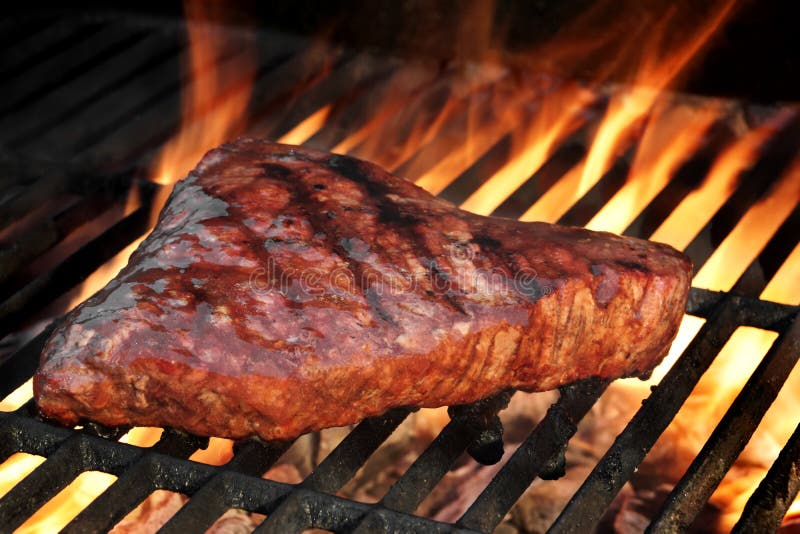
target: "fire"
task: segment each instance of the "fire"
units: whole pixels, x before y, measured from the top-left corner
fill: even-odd
[[[151,227],[167,197],[173,183],[188,173],[206,151],[242,131],[254,75],[252,52],[246,41],[234,43],[240,51],[232,60],[227,60],[223,66],[219,60],[220,51],[231,46],[230,37],[221,26],[213,23],[219,14],[214,9],[215,5],[199,2],[186,2],[190,48],[190,80],[183,102],[183,120],[179,133],[165,145],[155,164],[151,180],[163,186],[157,194],[152,206]],[[99,472],[84,472],[40,509],[22,525],[18,532],[41,533],[58,531],[116,480],[116,476]],[[62,311],[68,311],[106,285],[126,264],[131,253],[138,247],[143,238],[131,243],[97,270],[77,288],[68,294]],[[5,493],[45,460],[40,457],[19,453],[12,456],[0,466],[0,495]],[[219,465],[231,457],[229,440],[212,441],[212,446],[195,454],[191,459]],[[161,436],[163,428],[134,428],[119,440],[124,443],[145,447],[152,446]],[[29,380],[0,403],[0,410],[13,411],[33,397]],[[138,191],[134,186],[120,216],[126,216],[141,205]],[[288,141],[301,142],[305,140],[298,137]]]
[[[761,249],[789,215],[800,200],[800,157],[793,166],[778,182],[764,200],[759,202],[744,214],[738,223],[694,278],[693,285],[715,290],[729,290],[742,273],[735,266],[746,267],[760,253]]]
[[[496,208],[532,174],[542,166],[561,141],[580,126],[580,114],[592,101],[592,95],[582,88],[573,85],[569,85],[563,89],[545,97],[538,114],[532,125],[524,133],[516,154],[496,173],[479,188],[461,205],[462,209],[485,215],[489,214]]]
[[[610,5],[601,2],[582,20],[539,52],[573,66],[601,52],[615,58],[591,80],[579,83],[517,74],[494,60],[443,73],[401,69],[386,82],[385,94],[362,125],[345,132],[332,151],[352,154],[391,169],[403,166],[409,178],[438,195],[505,136],[510,138],[509,156],[460,207],[485,216],[495,211],[554,155],[565,142],[589,140],[587,152],[571,170],[536,199],[520,219],[556,222],[620,160],[631,158],[627,180],[588,223],[589,229],[622,232],[669,183],[677,171],[706,141],[710,128],[729,114],[729,103],[687,100],[664,92],[672,88],[731,12],[733,1],[716,2],[702,25],[682,28],[676,8],[668,7],[648,35],[642,30],[619,44],[606,36],[589,42],[580,36],[580,28],[597,23],[593,17]],[[232,44],[227,30],[212,23],[217,14],[209,3],[187,3],[191,80],[183,97],[181,129],[156,158],[150,180],[163,186],[154,202],[153,215],[161,209],[172,184],[187,174],[207,150],[245,131],[255,73],[252,50],[246,39]],[[681,452],[670,469],[688,466],[777,334],[744,326],[733,334],[647,461],[667,450]],[[794,117],[781,112],[722,150],[703,183],[689,194],[649,238],[684,250],[728,199],[742,173],[757,161],[765,144]],[[745,215],[694,277],[694,286],[728,292],[800,201],[800,158]],[[800,370],[792,374],[739,461],[710,499],[722,512],[721,527],[730,528],[797,422],[786,414],[800,414]],[[23,526],[25,532],[60,530],[116,478],[105,473],[83,473]],[[648,381],[621,380],[610,387],[627,393],[634,406],[658,383],[705,323],[702,319],[686,315],[668,355]],[[762,299],[800,305],[800,246],[796,247],[760,295]],[[301,145],[340,119],[334,102],[321,106],[278,140]],[[120,270],[140,241],[136,241],[88,278],[66,307],[70,309],[105,285]],[[0,497],[43,462],[44,458],[17,453],[0,466]],[[194,453],[189,459],[214,465],[225,464],[233,455],[233,441],[213,437],[208,448]],[[154,446],[164,431],[159,428],[134,428],[119,441],[142,447]],[[29,381],[0,402],[0,411],[15,411],[32,397]],[[445,409],[419,412],[432,437],[446,422]],[[126,214],[141,204],[135,190],[126,209]],[[220,62],[221,49],[236,48],[233,57]],[[612,71],[626,84],[609,88]],[[419,90],[432,83],[435,92]],[[800,514],[800,501],[792,509]]]
[[[278,142],[282,143],[299,145],[304,143],[318,131],[324,124],[331,110],[331,105],[326,105],[318,110],[301,122],[290,131],[281,137]]]
[[[668,183],[678,168],[699,148],[709,128],[720,115],[720,111],[716,105],[698,108],[690,104],[681,104],[670,102],[656,106],[639,143],[631,168],[628,181],[603,207],[589,222],[585,227],[595,230],[603,230],[618,233],[623,232],[641,210],[645,208]]]
[[[632,137],[641,127],[643,121],[652,113],[659,98],[702,48],[731,11],[734,2],[726,2],[719,5],[707,24],[688,32],[684,40],[668,48],[665,56],[664,47],[674,23],[675,10],[668,11],[650,36],[646,37],[641,50],[632,50],[637,45],[635,39],[628,41],[620,52],[623,58],[631,53],[636,59],[622,68],[633,69],[631,77],[632,86],[615,92],[611,98],[606,112],[595,134],[586,157],[569,173],[545,193],[519,219],[529,221],[536,220],[554,222],[576,201],[588,192],[623,154],[631,144]],[[651,119],[660,124],[658,113],[654,113]],[[549,144],[549,139],[539,138]],[[697,137],[690,132],[689,137]],[[701,126],[704,121],[699,117]]]
[[[185,5],[190,53],[190,82],[183,95],[182,123],[178,134],[165,145],[156,162],[152,180],[163,185],[172,184],[186,175],[207,151],[243,131],[245,118],[255,74],[253,51],[246,41],[230,43],[231,37],[222,26],[214,22],[222,19],[223,13],[219,4],[187,1]],[[219,60],[219,52],[232,44],[237,45],[238,53],[232,61],[226,61],[222,70]]]
[[[750,132],[724,151],[714,164],[702,186],[689,194],[651,236],[652,240],[667,243],[678,249],[684,249],[723,204],[734,187],[741,172],[753,165],[758,158],[763,145],[777,133],[793,115],[788,112],[781,112],[760,127]]]
[[[671,469],[683,471],[711,433],[760,361],[777,337],[776,333],[749,327],[741,327],[735,331],[656,446],[651,456],[658,456],[668,451],[677,457],[670,459]],[[798,159],[764,197],[750,208],[694,278],[693,285],[728,292],[800,200],[800,159]],[[732,470],[727,474],[709,501],[721,509],[720,529],[726,531],[732,528],[751,493],[755,489],[795,428],[796,420],[786,415],[800,413],[800,369],[795,369],[786,381],[776,402],[772,405]],[[687,197],[683,203],[694,207],[705,206],[701,217],[674,219],[668,241],[674,245],[687,244],[696,233],[700,224],[713,214],[707,206],[720,206],[730,192],[730,185],[739,172],[754,160],[756,149],[776,130],[774,121],[745,137],[720,156],[707,181],[695,194],[707,196],[706,203],[699,203],[695,198]],[[796,248],[760,295],[761,299],[774,300],[795,305],[800,304],[800,291],[797,284],[800,254]],[[683,347],[696,333],[701,325],[684,321],[675,344]],[[675,345],[665,361],[656,371],[656,375],[673,363]],[[694,213],[682,204],[674,213]],[[619,383],[611,387],[642,387],[636,385]],[[793,505],[792,511],[800,511],[800,500]],[[710,197],[714,192],[723,198]]]

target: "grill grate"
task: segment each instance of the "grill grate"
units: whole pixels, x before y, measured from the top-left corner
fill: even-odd
[[[108,14],[89,17],[34,17],[21,19],[6,36],[1,58],[3,102],[0,108],[0,223],[9,228],[46,201],[64,198],[65,203],[0,249],[0,337],[27,328],[47,304],[70,289],[147,230],[157,186],[141,181],[143,167],[178,125],[179,90],[191,83],[179,68],[187,53],[183,28],[174,22]],[[151,449],[115,442],[124,430],[88,425],[80,429],[58,428],[35,418],[32,401],[12,413],[0,413],[0,461],[20,451],[48,458],[0,500],[0,525],[12,531],[83,471],[95,470],[115,474],[119,479],[67,525],[66,532],[107,531],[157,488],[187,494],[191,499],[162,527],[164,532],[204,531],[230,507],[268,515],[257,532],[284,532],[313,527],[337,531],[382,532],[410,531],[443,532],[492,531],[535,479],[556,477],[566,445],[608,384],[590,380],[561,389],[560,398],[454,526],[412,515],[465,451],[488,463],[497,459],[500,443],[494,415],[508,403],[508,393],[465,407],[450,407],[451,421],[375,506],[335,496],[411,412],[402,408],[360,423],[300,485],[290,485],[260,478],[292,444],[250,440],[237,444],[230,462],[217,468],[186,459],[207,440],[168,429]],[[756,299],[798,243],[800,216],[797,206],[728,294],[693,288],[686,313],[707,319],[704,327],[605,454],[550,529],[555,533],[593,529],[736,329],[745,325],[778,332],[779,336],[650,527],[669,530],[689,525],[747,442],[800,355],[799,308]],[[308,140],[310,146],[329,150],[372,120],[373,104],[396,85],[396,73],[415,71],[403,82],[406,92],[394,112],[409,103],[434,109],[454,94],[449,90],[461,70],[340,49],[272,32],[260,39],[250,132],[277,139],[326,104],[346,121],[330,121]],[[800,122],[792,119],[761,161],[750,170],[688,249],[698,271],[748,208],[760,199],[798,151]],[[647,238],[707,173],[713,160],[734,134],[719,125],[709,142],[678,170],[676,176],[624,232],[628,235]],[[786,512],[798,490],[797,465],[798,435],[796,431],[746,508],[737,528],[746,531],[775,525]],[[518,217],[585,155],[586,127],[575,132],[546,163],[493,212],[497,215]],[[504,132],[440,193],[453,202],[463,202],[509,157],[511,136]],[[55,264],[36,270],[29,266],[76,231],[122,201],[131,187],[140,188],[140,207],[114,221]],[[7,396],[31,377],[52,325],[0,359],[0,399]],[[583,225],[625,184],[632,148],[559,221]],[[468,98],[497,85],[494,78],[473,83],[442,118],[441,138],[459,129],[469,108]],[[424,148],[380,163],[404,173],[436,162]],[[223,68],[241,53],[235,46],[218,53]],[[391,116],[399,128],[413,126]]]

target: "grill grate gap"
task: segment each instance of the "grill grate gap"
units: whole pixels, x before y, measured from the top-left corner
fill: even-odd
[[[800,356],[800,317],[787,332],[780,336],[747,382],[686,473],[670,494],[664,507],[648,528],[648,532],[687,530],[702,507],[746,445],[767,410],[774,400]]]

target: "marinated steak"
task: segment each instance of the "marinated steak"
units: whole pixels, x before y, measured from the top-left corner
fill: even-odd
[[[196,434],[241,438],[255,434],[266,440],[290,438],[312,430],[353,423],[396,406],[437,406],[468,403],[510,387],[543,391],[587,377],[614,378],[648,373],[664,356],[682,317],[692,271],[689,259],[669,246],[580,229],[469,214],[372,164],[348,157],[244,138],[209,152],[190,175],[176,186],[154,230],[132,256],[126,268],[103,289],[72,311],[46,344],[34,382],[35,399],[44,415],[70,425],[86,418],[108,425],[169,426]]]

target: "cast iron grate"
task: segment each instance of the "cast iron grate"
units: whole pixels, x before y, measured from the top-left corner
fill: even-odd
[[[180,24],[105,14],[87,17],[41,16],[19,21],[2,52],[3,104],[0,114],[0,222],[6,228],[62,198],[0,251],[0,335],[17,333],[58,296],[71,288],[148,229],[151,202],[160,187],[141,180],[143,166],[177,127],[180,89],[190,83],[179,67],[187,52]],[[534,479],[557,476],[565,445],[608,384],[588,380],[562,389],[559,400],[457,522],[451,525],[417,517],[412,513],[465,451],[488,463],[496,459],[499,436],[491,417],[508,402],[508,394],[450,410],[451,421],[376,506],[334,496],[411,412],[402,408],[360,423],[300,485],[288,485],[260,478],[292,444],[249,441],[237,444],[232,460],[219,468],[186,459],[207,440],[167,429],[154,447],[142,448],[114,441],[126,430],[87,425],[81,429],[60,428],[37,419],[31,402],[12,413],[0,413],[0,461],[20,451],[48,458],[0,500],[0,525],[12,531],[83,471],[99,470],[119,478],[65,528],[72,533],[109,529],[157,488],[190,495],[187,504],[162,528],[167,533],[205,530],[230,507],[268,515],[258,531],[288,532],[313,527],[336,531],[386,532],[407,531],[492,531]],[[800,355],[798,307],[758,300],[757,296],[798,243],[800,212],[797,206],[728,294],[693,288],[686,312],[706,319],[705,325],[588,477],[551,528],[554,533],[593,529],[609,504],[649,451],[736,328],[745,325],[778,332],[778,338],[657,516],[650,529],[678,529],[690,524],[750,437]],[[307,141],[308,145],[328,150],[370,120],[370,103],[381,97],[390,75],[409,67],[406,61],[311,43],[275,32],[260,40],[251,133],[277,139],[324,105],[332,105],[332,115],[348,115],[345,128],[326,125]],[[797,152],[800,123],[794,118],[760,161],[741,178],[735,191],[687,250],[699,269],[748,208],[760,199]],[[798,490],[797,459],[800,431],[795,433],[746,507],[737,529],[746,531],[777,526]],[[730,133],[722,127],[624,232],[646,238],[705,175]],[[496,215],[519,216],[583,155],[584,130],[577,131],[544,166],[495,210]],[[122,202],[132,186],[140,188],[139,207],[117,219],[53,265],[27,268],[82,226]],[[8,395],[31,377],[51,325],[0,360],[0,399]],[[456,202],[466,199],[508,155],[511,139],[505,134],[441,193]],[[585,224],[625,181],[628,153],[560,219],[562,223]],[[458,69],[427,65],[417,66],[424,73],[406,97],[434,105],[448,95],[445,79]],[[431,159],[425,148],[393,166],[401,175]],[[442,133],[459,129],[468,106],[448,119]],[[239,53],[236,47],[218,52],[222,64]]]

